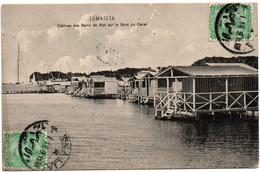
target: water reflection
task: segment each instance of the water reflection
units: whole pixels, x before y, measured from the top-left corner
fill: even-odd
[[[207,168],[248,167],[256,166],[258,163],[258,120],[243,120],[226,118],[206,119],[195,121],[178,120],[172,121],[167,120],[163,121],[154,119],[154,111],[153,107],[128,103],[127,101],[111,99],[88,99],[71,97],[60,94],[53,94],[29,95],[3,95],[3,131],[19,131],[25,128],[29,124],[37,120],[48,119],[55,123],[61,128],[67,131],[71,135],[73,147],[71,156],[65,167],[68,169],[108,169],[151,168]]]

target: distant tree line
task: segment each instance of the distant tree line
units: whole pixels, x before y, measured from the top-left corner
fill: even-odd
[[[59,80],[59,79],[63,80],[70,81],[72,76],[76,76],[78,77],[83,76],[87,76],[87,74],[85,73],[74,73],[72,74],[71,72],[65,73],[58,71],[52,71],[48,73],[45,73],[35,72],[30,75],[30,80],[33,79],[33,75],[35,77],[35,81],[52,80]]]
[[[107,77],[116,77],[117,79],[121,79],[121,77],[131,77],[135,75],[137,73],[143,70],[152,70],[150,67],[148,68],[125,68],[119,69],[115,71],[107,71],[109,70],[102,71],[92,72],[88,75],[85,73],[70,73],[72,72],[65,73],[57,71],[52,71],[48,73],[46,73],[34,72],[34,73],[30,75],[30,80],[33,79],[33,75],[35,76],[35,80],[37,81],[50,80],[58,80],[58,79],[70,81],[72,76],[75,77],[79,77],[84,76],[86,77],[90,75],[103,75]]]
[[[65,73],[57,71],[52,71],[48,73],[43,73],[35,72],[30,75],[30,80],[33,79],[33,75],[34,73],[35,79],[36,81],[49,80],[49,79],[54,80],[60,79],[70,81],[72,76],[77,77],[85,76],[86,77],[90,75],[103,75],[107,77],[117,77],[115,78],[120,79],[123,77],[131,77],[135,75],[137,73],[143,70],[147,70],[154,71],[151,67],[145,68],[132,68],[126,67],[128,68],[122,68],[115,71],[110,71],[106,70],[102,71],[92,72],[88,75],[85,73],[70,73],[72,72]],[[207,62],[208,63],[243,63],[255,68],[258,69],[258,57],[254,56],[248,56],[244,57],[232,57],[228,58],[224,57],[206,57],[202,59],[196,61],[191,65],[194,66],[205,66]],[[163,71],[169,67],[170,66],[166,67],[157,67],[157,71]]]
[[[202,59],[198,60],[191,65],[194,66],[205,66],[207,62],[208,63],[243,63],[255,68],[258,69],[258,57],[254,56],[242,56],[244,57],[238,56],[240,57],[232,57],[228,58],[224,57],[206,57]]]
[[[119,69],[115,71],[105,71],[91,72],[90,75],[105,75],[107,77],[116,77],[117,79],[121,79],[123,77],[131,77],[135,75],[137,73],[143,70],[153,70],[150,67],[146,68],[130,68],[129,67],[125,68]]]

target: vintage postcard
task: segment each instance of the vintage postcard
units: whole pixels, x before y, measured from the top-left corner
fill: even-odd
[[[42,170],[135,169],[246,168],[257,168],[259,164],[258,95],[258,32],[257,3],[242,3],[124,4],[109,4],[3,5],[1,13],[2,66],[2,170]]]

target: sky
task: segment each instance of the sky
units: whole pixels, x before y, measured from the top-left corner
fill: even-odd
[[[218,56],[228,57],[239,56],[229,52],[221,46],[219,42],[209,40],[209,4],[116,4],[112,5],[106,4],[85,4],[73,5],[6,5],[2,6],[2,21],[1,25],[2,33],[2,83],[16,82],[17,78],[18,43],[20,48],[20,81],[29,81],[29,75],[35,71],[45,73],[50,71],[75,72],[82,72],[89,73],[93,71],[110,70],[114,70],[127,67],[150,67],[155,68],[159,66],[180,65],[190,65],[194,62],[205,57]],[[57,28],[58,24],[72,25],[85,23],[92,24],[94,23],[117,24],[124,23],[146,23],[148,26],[131,26],[79,27],[67,27]],[[255,33],[252,43],[257,48],[257,10],[254,5],[253,14]],[[113,16],[116,20],[108,21],[90,21],[89,16]],[[257,56],[258,52],[257,49],[248,55]]]

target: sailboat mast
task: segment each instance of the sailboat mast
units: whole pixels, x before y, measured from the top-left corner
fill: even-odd
[[[70,68],[71,76],[71,81],[72,83],[72,78],[73,76],[72,71],[66,59],[66,62],[68,66],[69,70]]]
[[[20,48],[18,43],[18,54],[17,67],[17,81],[19,84],[19,68],[20,54]]]

